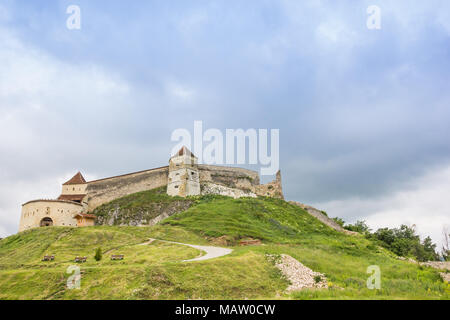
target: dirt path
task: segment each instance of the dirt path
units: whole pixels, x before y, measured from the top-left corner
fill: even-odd
[[[157,239],[150,239],[149,241],[141,244],[142,245],[146,245],[150,244],[154,241],[159,241],[187,246],[206,252],[206,254],[196,258],[187,260],[183,260],[183,262],[198,261],[207,260],[223,256],[230,254],[233,250],[232,249],[222,248],[223,247],[205,246],[188,244],[176,242]]]

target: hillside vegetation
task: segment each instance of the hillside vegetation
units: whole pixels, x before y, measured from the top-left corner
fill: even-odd
[[[350,236],[339,233],[321,223],[300,208],[278,199],[260,198],[248,198],[234,199],[217,196],[194,197],[185,199],[169,197],[157,190],[140,193],[116,200],[97,209],[95,213],[104,217],[115,211],[115,221],[127,221],[120,215],[125,212],[131,217],[148,214],[155,217],[155,208],[167,208],[176,202],[188,204],[188,210],[171,216],[157,225],[149,227],[121,226],[100,226],[84,228],[52,227],[27,231],[0,241],[0,299],[256,299],[260,298],[271,299],[449,299],[450,286],[442,281],[437,270],[398,260],[394,254],[362,236]],[[288,254],[315,271],[325,273],[330,289],[303,290],[291,293],[284,292],[289,284],[272,262],[266,258],[266,254]],[[235,250],[229,255],[207,261],[182,262],[202,254],[198,250],[177,244],[157,241],[143,245],[150,237],[192,244],[226,245]],[[79,265],[82,273],[81,288],[70,290],[65,286],[68,278],[67,267],[73,265],[74,256],[87,256],[87,262]],[[367,266],[378,265],[381,270],[381,290],[366,289]],[[262,245],[239,246],[240,239],[261,239]],[[125,254],[125,260],[111,261],[110,254]],[[104,258],[98,262],[94,258],[95,250],[100,247]],[[42,257],[47,254],[55,255],[55,261],[41,262]]]
[[[101,206],[95,209],[92,213],[96,215],[97,219],[96,223],[100,225],[144,225],[149,224],[151,220],[162,214],[169,216],[187,209],[192,205],[192,200],[180,197],[171,197],[166,194],[166,188],[162,187],[153,190],[135,193],[112,201]]]

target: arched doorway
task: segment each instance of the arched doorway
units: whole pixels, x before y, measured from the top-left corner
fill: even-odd
[[[43,218],[40,223],[40,227],[45,227],[52,226],[53,224],[53,220],[51,218],[45,217],[47,218]]]

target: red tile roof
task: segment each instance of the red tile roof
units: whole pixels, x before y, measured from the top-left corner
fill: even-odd
[[[178,156],[186,155],[195,157],[195,155],[185,146],[184,146],[178,151],[179,152],[175,155]]]
[[[82,199],[87,195],[83,194],[78,194],[80,195],[61,195],[56,199],[59,200],[77,201],[82,201]]]
[[[81,213],[77,213],[76,215],[75,213],[75,217],[79,216],[85,218],[90,218],[95,219],[96,217],[96,215],[90,214]]]
[[[68,185],[85,184],[86,182],[86,181],[80,172],[79,172],[68,181],[63,184],[64,185]]]

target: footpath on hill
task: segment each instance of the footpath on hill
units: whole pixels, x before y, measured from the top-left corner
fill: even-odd
[[[187,246],[206,252],[206,254],[196,258],[187,260],[183,260],[183,262],[198,261],[207,260],[223,256],[230,254],[233,250],[232,249],[222,248],[223,247],[205,246],[188,244],[177,242],[151,238],[150,240],[146,242],[141,244],[142,245],[146,245],[150,244],[155,241],[159,241],[169,243],[177,244]]]

